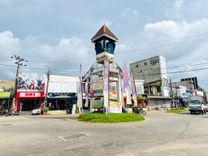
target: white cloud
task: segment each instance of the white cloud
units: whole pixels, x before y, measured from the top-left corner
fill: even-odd
[[[175,0],[172,7],[167,10],[166,11],[165,13],[167,17],[172,18],[180,19],[184,17],[181,16],[181,9],[183,6],[185,0]]]
[[[57,71],[54,73],[65,72],[70,72],[67,74],[72,74],[74,73],[69,71],[73,69],[77,71],[79,70],[79,64],[83,64],[85,69],[89,67],[94,61],[90,56],[89,51],[89,47],[85,40],[75,36],[60,39],[60,41],[54,45],[50,45],[46,43],[42,42],[40,37],[33,37],[29,36],[23,39],[21,39],[14,37],[13,33],[9,31],[4,32],[0,33],[0,43],[1,59],[1,63],[12,65],[14,65],[10,58],[10,56],[15,54],[20,56],[28,60],[29,67],[35,67],[39,68],[48,69],[48,67],[52,67],[52,71]],[[0,78],[2,79],[10,77],[15,74],[14,71],[9,69],[6,66],[5,69],[1,71]],[[41,72],[38,70],[33,70],[29,68],[30,72]],[[26,67],[25,70],[29,70]],[[91,59],[91,61],[88,60]]]
[[[208,52],[207,54],[208,48],[208,19],[201,19],[201,20],[190,22],[184,20],[180,22],[171,20],[155,22],[156,23],[148,23],[144,25],[144,32],[135,38],[132,38],[118,46],[119,50],[118,56],[123,59],[121,61],[127,60],[128,62],[132,62],[156,55],[162,55],[167,58],[168,66],[176,66],[181,67],[176,69],[170,68],[169,71],[188,70],[194,69],[198,67],[194,66],[189,66],[194,64],[201,63],[208,59]],[[198,71],[194,72],[190,72],[182,74],[169,75],[173,78],[178,78],[178,79],[189,76],[198,76],[199,80],[204,81],[208,75],[206,73],[200,74],[204,71]],[[126,57],[128,54],[128,58]],[[116,59],[119,61],[120,59]],[[206,64],[202,66],[206,66]],[[201,66],[197,66],[200,68]]]
[[[168,38],[168,36],[172,38],[182,37],[184,36],[190,31],[192,23],[190,24],[184,21],[180,22],[175,22],[177,21],[168,20],[170,21],[165,21],[153,23],[146,24],[144,27],[145,32],[148,33],[157,33],[158,36],[162,35],[166,35]]]
[[[1,59],[4,59],[11,56],[12,54],[20,52],[19,51],[20,41],[19,39],[14,37],[12,33],[13,32],[7,31],[3,31],[5,32],[1,32],[0,35],[0,49]]]
[[[208,19],[202,19],[202,20],[191,22],[181,21],[183,22],[169,21],[165,21],[147,24],[144,26],[146,39],[150,41],[153,45],[158,42],[160,43],[160,47],[158,51],[164,55],[170,60],[179,60],[185,59],[182,57],[202,57],[207,56],[208,58],[208,55],[204,53],[208,48],[206,44],[208,40],[207,34],[208,32]],[[146,47],[149,46],[147,41],[146,43]]]

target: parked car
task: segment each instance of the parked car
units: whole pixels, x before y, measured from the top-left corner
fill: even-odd
[[[41,113],[41,108],[37,108],[32,110],[32,115],[40,115]]]
[[[198,100],[190,100],[189,105],[189,110],[191,114],[199,113],[203,114],[202,115],[206,113],[207,109],[207,107],[202,101]]]

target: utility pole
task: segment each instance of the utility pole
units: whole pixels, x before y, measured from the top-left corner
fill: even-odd
[[[44,103],[44,108],[47,104],[47,98],[49,85],[50,77],[51,71],[49,67],[47,74],[47,76],[46,89]]]
[[[13,63],[17,65],[16,73],[15,82],[14,96],[16,97],[16,95],[18,87],[19,73],[20,66],[26,66],[28,65],[24,64],[24,62],[28,62],[28,61],[20,57],[20,56],[15,55],[10,57],[13,59],[14,59],[15,62]]]

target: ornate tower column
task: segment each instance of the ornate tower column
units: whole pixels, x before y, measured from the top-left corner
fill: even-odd
[[[110,80],[109,82],[110,72],[110,64],[113,63],[114,59],[115,42],[119,39],[106,27],[108,26],[104,25],[99,29],[99,30],[93,37],[91,40],[95,45],[96,57],[96,61],[98,64],[102,64],[104,68],[103,71],[103,90],[104,108],[104,112],[108,113],[109,109],[109,86]]]

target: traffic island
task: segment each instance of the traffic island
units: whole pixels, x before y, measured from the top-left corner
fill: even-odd
[[[184,113],[188,111],[184,108],[173,108],[168,110],[167,109],[167,113]]]
[[[130,113],[114,113],[110,114],[96,113],[87,113],[85,114],[81,114],[77,119],[80,121],[86,122],[99,123],[113,123],[128,122],[132,122],[145,120],[146,119],[142,116],[138,114]]]

